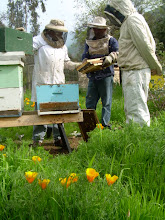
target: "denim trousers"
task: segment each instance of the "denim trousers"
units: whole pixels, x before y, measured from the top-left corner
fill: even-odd
[[[100,80],[91,80],[89,79],[87,92],[86,99],[86,108],[89,109],[95,109],[96,111],[97,104],[100,98],[101,98],[102,104],[102,115],[101,122],[104,127],[106,127],[108,124],[110,120],[111,112],[112,99],[113,83],[113,76],[110,76]]]
[[[56,124],[52,124],[54,125],[34,125],[33,128],[33,133],[32,140],[37,141],[41,140],[42,141],[43,141],[46,134],[47,130],[49,126],[52,127],[53,135],[54,140],[58,139],[59,136],[60,138],[60,133],[58,127],[58,125]],[[35,103],[35,110],[37,110],[37,103]]]

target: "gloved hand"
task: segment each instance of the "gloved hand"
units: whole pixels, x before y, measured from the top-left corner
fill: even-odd
[[[111,52],[107,57],[106,55],[103,61],[103,67],[107,67],[111,65],[117,61],[117,59],[119,52]]]
[[[85,57],[82,61],[83,64],[85,62],[89,59],[86,58]]]
[[[16,30],[23,31],[24,33],[25,29],[22,27],[18,27],[20,28],[16,28]]]
[[[108,66],[112,65],[113,61],[113,58],[109,55],[110,56],[105,56],[105,58],[104,58],[102,66],[104,67],[108,67]]]
[[[75,62],[75,68],[76,68],[82,64],[82,62]]]

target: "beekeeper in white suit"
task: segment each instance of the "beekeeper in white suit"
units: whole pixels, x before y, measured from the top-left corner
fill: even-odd
[[[117,62],[122,71],[122,83],[124,95],[124,107],[126,116],[126,120],[127,124],[131,120],[140,124],[141,125],[146,124],[150,127],[150,115],[147,104],[147,100],[148,94],[149,84],[151,76],[151,71],[155,74],[161,74],[162,68],[155,54],[155,42],[152,35],[148,25],[145,20],[143,16],[138,13],[130,0],[111,0],[106,7],[104,12],[113,24],[120,27],[119,48],[119,54]]]
[[[68,31],[64,25],[63,21],[54,19],[56,20],[51,20],[49,24],[45,26],[45,28],[41,34],[33,38],[34,62],[34,69],[32,77],[32,94],[31,101],[37,102],[36,93],[36,84],[64,84],[65,82],[64,67],[72,70],[76,68],[81,63],[72,62],[68,56],[68,51],[65,43],[67,36]],[[34,146],[38,144],[41,145],[44,139],[47,129],[47,125],[38,125],[33,127],[33,138],[32,136]],[[53,125],[53,133],[55,145],[59,145],[60,141],[59,136],[60,136],[57,125]]]

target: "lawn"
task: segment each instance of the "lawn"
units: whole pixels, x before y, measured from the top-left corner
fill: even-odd
[[[55,156],[50,154],[41,147],[33,148],[29,148],[29,143],[31,143],[32,131],[32,126],[15,128],[1,128],[0,139],[0,212],[0,219],[4,220],[11,219],[20,219],[37,220],[44,219],[67,220],[85,220],[89,219],[94,220],[123,220],[127,219],[138,220],[165,220],[165,155],[165,111],[162,99],[159,94],[151,93],[149,102],[148,103],[152,118],[150,127],[145,126],[141,127],[136,124],[125,125],[124,103],[121,86],[115,84],[114,88],[111,120],[112,130],[106,129],[102,129],[99,126],[89,134],[90,137],[88,142],[80,141],[78,149],[69,154],[59,154]],[[77,123],[69,123],[65,125],[66,134],[69,136],[72,131],[79,131]],[[26,92],[25,97],[25,110],[34,110],[33,103],[29,101],[30,97],[30,92]],[[86,91],[80,90],[80,107],[85,110],[85,99]],[[100,100],[96,111],[99,118],[101,118],[101,102]]]

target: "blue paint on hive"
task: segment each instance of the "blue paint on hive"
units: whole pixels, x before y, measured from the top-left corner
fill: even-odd
[[[37,109],[39,109],[39,107],[40,103],[57,102],[75,102],[79,103],[79,85],[77,84],[59,84],[57,85],[38,85],[36,86],[37,98]]]

